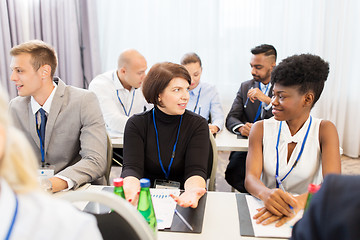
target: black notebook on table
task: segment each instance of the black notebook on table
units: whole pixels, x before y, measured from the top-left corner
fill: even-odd
[[[239,133],[237,136],[237,139],[248,139],[248,137],[240,135]]]
[[[237,205],[238,209],[238,213],[240,228],[240,232],[241,236],[250,236],[254,237],[254,232],[251,220],[250,212],[249,211],[247,202],[245,196],[248,194],[241,193],[237,193],[236,196]]]

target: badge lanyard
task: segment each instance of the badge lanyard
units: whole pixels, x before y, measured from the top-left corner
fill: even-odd
[[[166,179],[168,180],[170,172],[171,166],[173,162],[175,156],[175,152],[178,140],[180,129],[182,121],[183,115],[181,115],[180,120],[179,126],[178,128],[177,135],[175,143],[173,147],[173,149],[169,166],[168,167],[168,171],[165,171],[164,166],[163,166],[160,154],[159,141],[158,133],[155,120],[155,107],[153,110],[153,119],[156,136],[157,143],[158,153],[159,162],[163,172],[164,172],[165,176]]]
[[[135,93],[135,89],[134,88],[132,99],[131,105],[129,109],[129,112],[127,112],[125,107],[119,96],[119,90],[115,90],[117,91],[117,96],[119,101],[123,108],[124,112],[126,116],[129,116],[132,109],[134,98]],[[113,81],[115,77],[114,78],[115,73],[113,73]]]
[[[195,114],[195,112],[197,108],[200,96],[201,92],[201,88],[200,88],[197,99],[196,104],[193,111]],[[200,114],[200,107],[199,109],[199,113],[197,114]]]
[[[15,196],[15,201],[16,201],[14,213],[11,223],[10,227],[9,228],[8,232],[5,238],[5,240],[11,239],[10,238],[10,236],[12,232],[14,226],[18,211],[18,199],[16,195]]]
[[[36,123],[37,133],[40,140],[40,145],[41,157],[41,161],[43,168],[45,165],[45,158],[43,138],[42,140],[39,129],[38,124],[37,113],[35,116]]]
[[[262,102],[260,100],[260,105],[259,105],[254,121],[254,124],[260,115],[261,113]],[[267,93],[270,83],[268,83],[266,88],[264,94],[267,95]],[[259,88],[261,91],[261,85],[259,81]]]
[[[133,94],[131,105],[129,109],[129,110],[128,114],[127,112],[124,105],[123,104],[119,96],[119,92],[118,91],[120,90],[117,90],[117,96],[123,108],[124,112],[126,116],[129,116],[132,108],[134,99],[135,91],[134,89]]]
[[[312,122],[312,118],[310,115],[310,122],[303,141],[300,151],[297,158],[289,172],[281,179],[280,179],[282,183],[285,179],[287,177],[297,164],[303,152],[304,146],[306,142],[308,135]],[[278,149],[280,134],[281,132],[282,122],[281,120],[280,125],[277,139],[276,150],[277,157],[276,170],[276,177],[280,176],[279,175],[279,154]],[[276,187],[279,188],[279,185],[277,181],[275,181],[276,183]]]

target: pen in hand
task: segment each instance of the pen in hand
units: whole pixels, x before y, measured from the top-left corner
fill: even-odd
[[[283,186],[281,181],[278,176],[279,175],[275,175],[276,180],[280,188],[283,192],[287,192],[286,191]],[[290,209],[291,209],[293,214],[295,214],[293,207],[290,205],[289,204]]]
[[[249,97],[248,97],[244,105],[244,108],[246,108],[249,100]],[[249,90],[253,89],[253,88],[252,86]]]
[[[192,227],[186,220],[178,211],[175,207],[175,210],[174,210],[176,214],[185,225],[192,231],[193,231],[193,228]]]

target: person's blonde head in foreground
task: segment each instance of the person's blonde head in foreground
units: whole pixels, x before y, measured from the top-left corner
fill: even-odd
[[[23,133],[12,126],[10,117],[8,113],[8,101],[6,92],[0,87],[0,177],[4,179],[16,193],[24,193],[39,188],[37,177],[37,163],[36,158],[31,147]]]

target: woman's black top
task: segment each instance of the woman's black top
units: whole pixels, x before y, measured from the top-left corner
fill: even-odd
[[[121,176],[124,177],[133,176],[137,178],[149,178],[153,184],[154,179],[166,179],[165,175],[159,162],[157,142],[153,119],[153,109],[143,113],[134,115],[127,121],[124,134],[124,157],[123,168]],[[183,188],[184,182],[191,176],[198,175],[207,180],[207,171],[209,156],[209,129],[206,120],[201,116],[186,110],[183,116],[177,145],[168,180],[177,181],[181,183],[181,188]],[[158,132],[158,136],[161,159],[166,172],[170,163],[173,147],[175,143],[181,115],[167,115],[155,106],[155,121]]]

